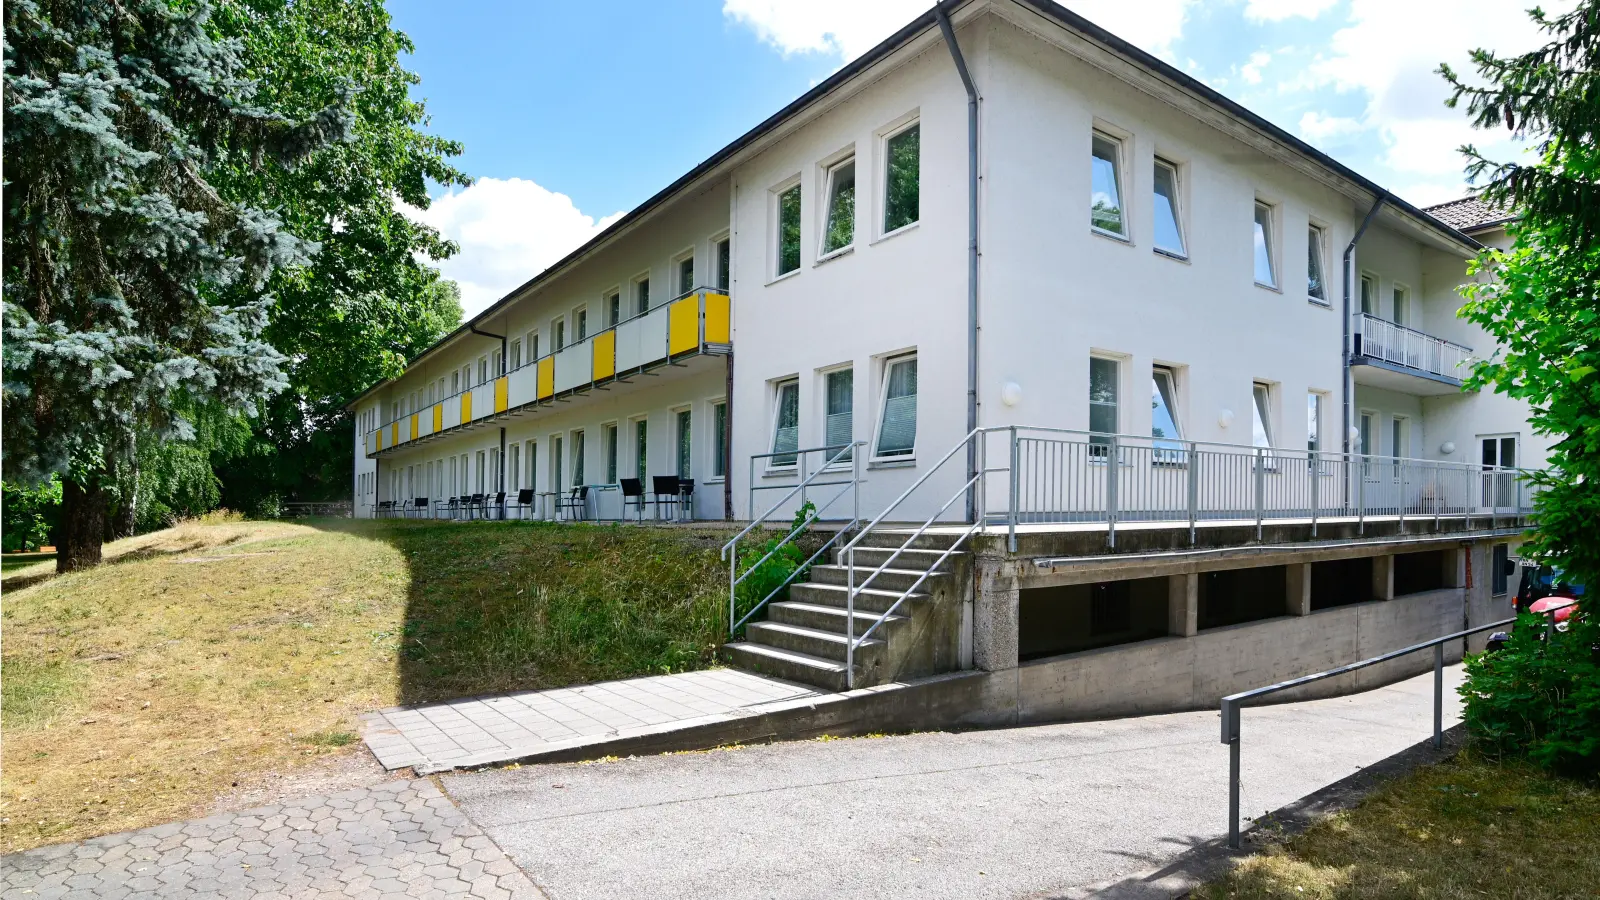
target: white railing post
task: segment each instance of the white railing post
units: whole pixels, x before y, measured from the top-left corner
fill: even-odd
[[[1189,541],[1192,547],[1196,542],[1196,527],[1198,508],[1198,499],[1199,455],[1196,444],[1191,440],[1188,455],[1187,476],[1187,506],[1189,530]]]
[[[1311,535],[1314,539],[1317,535],[1320,500],[1319,496],[1320,478],[1320,451],[1310,451],[1310,475],[1311,479],[1310,492],[1311,518]]]
[[[1019,514],[1020,478],[1020,447],[1017,436],[1017,426],[1011,426],[1008,431],[1009,439],[1009,466],[1008,531],[1008,544],[1009,552],[1017,552],[1016,532]]]
[[[1369,463],[1368,457],[1362,456],[1360,465],[1356,467],[1357,471],[1358,517],[1358,533],[1364,535],[1365,511],[1365,484],[1367,472],[1366,468]]]
[[[855,644],[853,624],[854,619],[853,614],[856,589],[855,584],[855,548],[853,540],[847,548],[847,592],[846,615],[847,622],[846,643],[846,690],[853,689],[854,670],[853,663],[853,656]]]
[[[1255,451],[1255,463],[1256,467],[1254,485],[1256,520],[1257,540],[1262,540],[1263,528],[1264,498],[1265,474],[1263,448],[1257,447]]]
[[[1120,467],[1120,449],[1117,435],[1112,434],[1109,439],[1106,462],[1107,480],[1106,498],[1107,502],[1108,547],[1114,548],[1117,517],[1119,473]]]

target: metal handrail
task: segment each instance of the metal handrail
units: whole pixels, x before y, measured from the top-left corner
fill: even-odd
[[[1404,332],[1444,345],[1464,351],[1469,354],[1473,352],[1473,348],[1419,330],[1408,326],[1393,322],[1371,313],[1358,312],[1353,315],[1359,321],[1370,320],[1396,330]]]
[[[1515,623],[1514,617],[1463,630],[1353,663],[1271,685],[1228,695],[1221,699],[1221,742],[1230,746],[1228,847],[1235,849],[1240,847],[1239,817],[1240,795],[1240,712],[1243,702],[1342,675],[1430,648],[1434,649],[1433,747],[1442,750],[1443,742],[1442,715],[1443,693],[1443,650],[1445,644],[1475,634]],[[1577,605],[1579,601],[1571,601],[1542,611],[1538,614],[1553,618],[1553,612]]]
[[[920,477],[875,518],[843,549],[847,550],[853,548],[870,530],[878,525],[919,487],[933,475],[959,450],[963,449],[968,441],[974,439],[976,435],[992,429],[980,427],[971,431],[925,473]]]
[[[976,531],[981,527],[981,523],[972,523],[952,543],[895,601],[860,637],[859,641],[864,643],[885,618],[893,614],[897,608],[927,580],[944,561]],[[904,545],[871,575],[868,580],[880,573],[905,549]],[[961,497],[964,492],[978,480],[978,476],[974,476],[956,494],[950,502]],[[928,525],[924,525],[907,543],[914,541]],[[865,590],[866,581],[857,590]]]

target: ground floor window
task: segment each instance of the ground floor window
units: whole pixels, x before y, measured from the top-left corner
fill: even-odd
[[[776,455],[769,458],[769,465],[773,467],[786,467],[796,465],[798,444],[798,380],[788,380],[776,385],[771,451]]]
[[[909,457],[914,454],[917,412],[918,374],[917,356],[912,355],[886,361],[883,382],[883,403],[874,455],[881,458]]]
[[[853,369],[845,368],[825,373],[825,399],[824,444],[830,448],[824,453],[828,459],[840,452],[838,448],[849,444],[853,439]],[[840,460],[850,460],[850,451],[846,451]]]
[[[676,452],[677,474],[680,479],[687,479],[692,478],[692,414],[691,410],[686,409],[676,412]]]
[[[635,440],[635,457],[636,477],[642,485],[647,484],[648,438],[648,422],[642,419],[634,422]]]
[[[1491,555],[1491,595],[1496,596],[1503,596],[1508,593],[1509,585],[1509,545],[1502,543],[1493,545]]]
[[[713,435],[712,440],[713,446],[712,477],[725,477],[727,473],[728,442],[727,419],[728,405],[724,400],[712,404]]]
[[[619,427],[614,424],[609,424],[604,427],[605,479],[606,484],[616,484],[618,472]]]
[[[581,486],[585,483],[584,470],[584,443],[585,433],[581,430],[572,432],[572,469],[573,473],[572,486]]]

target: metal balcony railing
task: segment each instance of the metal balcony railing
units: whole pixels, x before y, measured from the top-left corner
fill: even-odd
[[[1364,313],[1355,314],[1354,331],[1356,336],[1355,355],[1386,362],[1457,381],[1463,380],[1473,353],[1470,348]]]

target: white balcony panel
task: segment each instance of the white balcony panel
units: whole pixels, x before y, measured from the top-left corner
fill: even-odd
[[[575,345],[570,346],[556,353],[554,368],[554,390],[560,392],[572,389],[590,382],[592,378],[593,350],[592,343],[586,340]]]
[[[531,402],[536,398],[537,365],[527,365],[513,371],[507,376],[508,388],[508,407],[514,407]]]
[[[459,396],[452,396],[443,401],[443,426],[445,430],[461,425],[461,400]]]
[[[1355,317],[1355,332],[1361,336],[1360,355],[1427,373],[1462,381],[1469,373],[1472,352],[1469,348],[1363,313]]]
[[[634,369],[664,359],[667,355],[668,310],[666,306],[662,306],[641,317],[620,324],[617,328],[616,368],[619,373]]]
[[[477,386],[472,389],[472,420],[477,420],[493,414],[494,410],[494,395],[493,382],[491,381]]]

